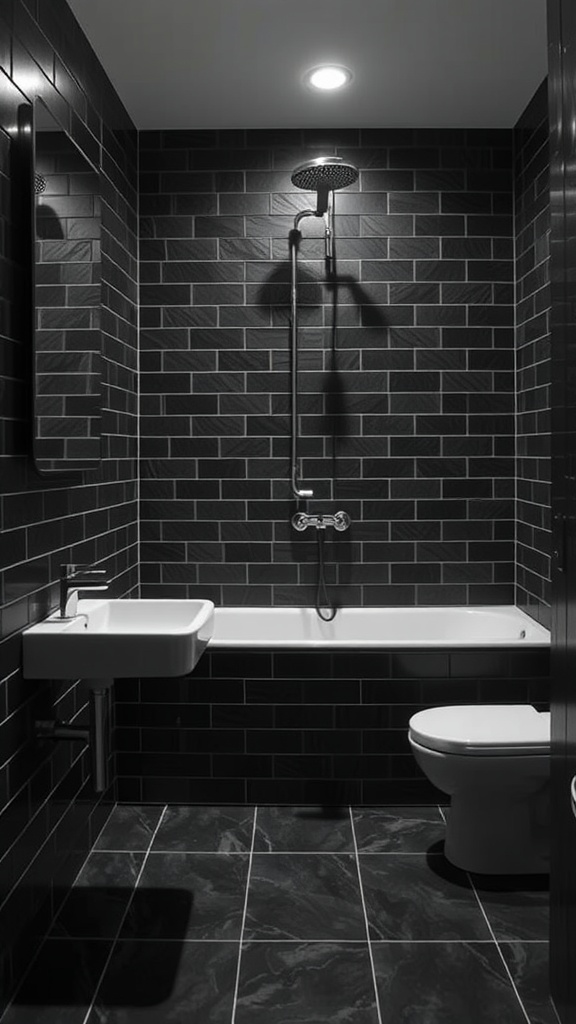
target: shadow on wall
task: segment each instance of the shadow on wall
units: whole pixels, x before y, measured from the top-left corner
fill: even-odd
[[[62,240],[66,237],[58,214],[52,207],[51,207],[44,202],[36,207],[36,229],[38,240]]]
[[[326,439],[330,447],[330,457],[332,461],[332,477],[335,482],[339,477],[338,456],[345,453],[347,437],[355,436],[355,430],[346,400],[347,390],[343,382],[339,365],[338,330],[339,301],[344,289],[347,306],[354,302],[361,310],[362,325],[387,331],[389,325],[380,305],[374,303],[360,283],[350,275],[338,275],[334,259],[331,270],[328,265],[324,274],[317,276],[305,266],[300,266],[298,272],[298,287],[301,316],[305,317],[305,310],[329,308],[330,346],[323,363],[323,371],[319,393],[325,398],[320,407],[318,430]],[[261,308],[275,307],[286,310],[289,318],[290,299],[291,265],[287,260],[275,268],[260,288],[257,298],[257,305]],[[389,347],[387,334],[382,341],[383,347]]]

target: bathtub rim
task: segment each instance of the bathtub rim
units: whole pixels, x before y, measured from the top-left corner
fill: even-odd
[[[207,648],[214,650],[230,648],[243,649],[307,649],[410,650],[432,650],[509,648],[515,651],[534,648],[549,648],[551,643],[551,632],[521,609],[511,605],[475,605],[471,606],[431,606],[427,607],[405,606],[396,607],[378,606],[343,608],[343,612],[362,614],[367,612],[376,613],[404,612],[425,614],[429,612],[471,614],[480,612],[495,615],[505,612],[505,616],[517,618],[521,629],[525,623],[536,635],[524,638],[486,636],[482,637],[409,639],[405,637],[397,640],[365,639],[346,639],[291,637],[272,640],[268,637],[234,638],[211,637]],[[279,607],[261,606],[215,606],[215,628],[221,612],[232,614],[240,612],[257,616],[262,613],[265,619],[272,614],[278,617],[287,613],[293,618],[303,612],[317,620],[316,609],[310,606],[283,606]]]

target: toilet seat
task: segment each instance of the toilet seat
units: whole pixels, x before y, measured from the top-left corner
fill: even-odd
[[[463,755],[488,756],[550,755],[550,713],[537,711],[532,705],[474,705],[470,706],[453,706],[430,708],[417,713],[409,720],[409,736],[415,743],[432,750]]]

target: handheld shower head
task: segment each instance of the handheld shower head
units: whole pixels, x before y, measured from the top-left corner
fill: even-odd
[[[291,176],[291,181],[296,187],[309,191],[317,191],[317,207],[316,214],[321,217],[328,209],[328,196],[329,192],[350,186],[358,179],[358,168],[339,157],[318,157],[295,168]]]

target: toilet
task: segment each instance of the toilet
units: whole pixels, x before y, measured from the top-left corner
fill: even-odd
[[[550,712],[538,712],[532,705],[475,705],[430,708],[416,713],[409,721],[409,742],[416,760],[423,772],[437,788],[450,796],[445,842],[445,856],[453,865],[468,871],[490,874],[528,874],[549,872],[550,746]]]

